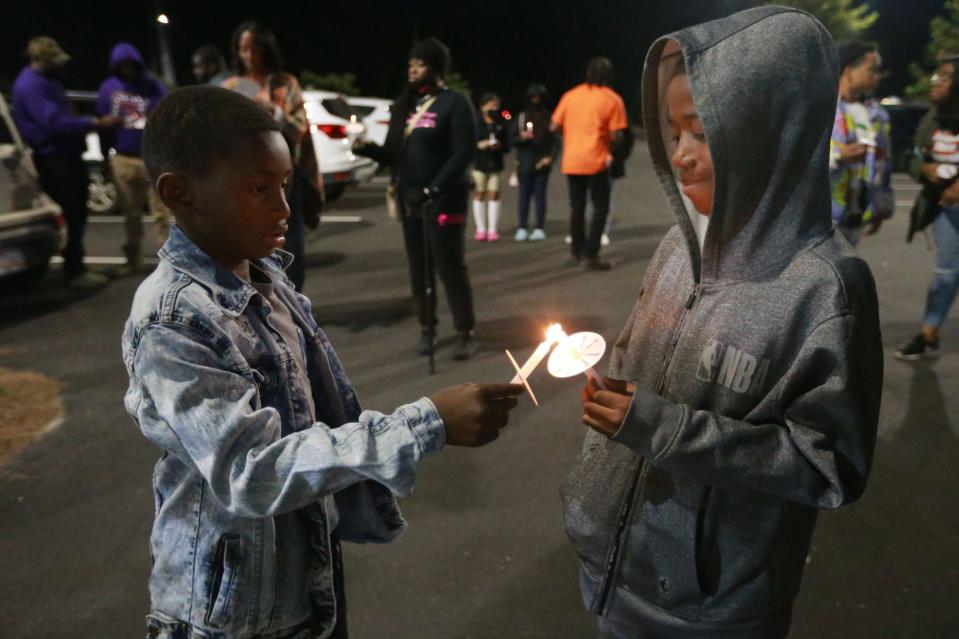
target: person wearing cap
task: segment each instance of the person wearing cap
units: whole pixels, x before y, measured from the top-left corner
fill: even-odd
[[[119,128],[100,131],[101,150],[110,150],[110,168],[117,190],[119,207],[126,221],[126,240],[122,248],[126,259],[125,273],[134,274],[142,268],[141,251],[143,236],[143,214],[146,207],[157,218],[157,249],[167,238],[172,221],[172,215],[162,202],[150,182],[141,153],[143,134],[148,115],[167,93],[167,89],[147,72],[140,52],[131,43],[121,42],[113,48],[110,60],[111,75],[100,86],[95,106],[96,115],[115,115],[123,120]]]
[[[832,213],[834,224],[849,242],[856,246],[865,227],[867,236],[875,233],[884,219],[890,217],[895,206],[890,183],[890,131],[889,116],[878,102],[871,99],[879,85],[881,60],[876,44],[862,41],[851,41],[839,45],[837,49],[841,72],[839,83],[839,96],[830,147],[830,178],[832,190]]]
[[[13,117],[23,138],[33,151],[33,157],[42,187],[61,206],[67,229],[67,238],[63,253],[63,275],[68,286],[79,288],[97,287],[107,282],[107,277],[85,268],[83,240],[87,215],[88,174],[82,155],[86,147],[85,138],[87,133],[97,128],[109,128],[117,125],[120,119],[113,115],[89,117],[76,116],[67,99],[61,77],[70,57],[52,37],[40,36],[30,40],[27,51],[30,62],[19,74],[13,86]]]
[[[426,280],[428,276],[434,291],[436,271],[442,280],[452,312],[457,338],[452,355],[455,360],[468,360],[477,350],[472,334],[475,323],[472,292],[465,259],[465,231],[470,189],[469,169],[475,154],[477,122],[470,99],[462,93],[449,89],[444,81],[449,71],[450,55],[446,46],[434,37],[415,44],[408,57],[408,84],[393,106],[387,137],[383,146],[360,140],[354,147],[355,153],[370,157],[392,169],[392,182],[401,213],[412,288],[421,327],[418,354],[431,354],[436,322],[435,295],[427,295]]]

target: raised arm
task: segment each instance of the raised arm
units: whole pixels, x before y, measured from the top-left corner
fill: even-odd
[[[610,436],[662,468],[678,475],[693,477],[704,483],[736,487],[816,507],[834,508],[856,500],[863,491],[870,468],[876,435],[882,379],[882,349],[877,326],[849,313],[827,320],[813,331],[793,365],[766,399],[774,403],[776,418],[762,421],[739,420],[672,402],[646,389],[636,389],[631,400],[617,392],[587,390],[594,400],[586,403],[584,420],[600,432],[614,424],[604,422],[618,402],[626,402],[625,418]]]
[[[374,480],[398,495],[408,495],[413,489],[416,464],[424,455],[444,447],[445,429],[431,399],[423,398],[388,415],[365,410],[357,421],[333,429],[321,422],[306,430],[281,437],[280,415],[275,409],[254,407],[257,390],[253,380],[224,366],[224,358],[205,337],[181,325],[155,324],[143,329],[133,361],[131,384],[142,390],[127,395],[127,409],[137,420],[147,438],[195,468],[203,476],[215,498],[229,511],[240,516],[265,517],[297,509],[312,501],[366,479]]]

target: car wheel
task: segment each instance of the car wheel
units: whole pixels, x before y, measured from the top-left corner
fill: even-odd
[[[89,188],[87,206],[90,213],[98,215],[110,214],[116,211],[117,205],[117,193],[116,186],[104,175],[101,164],[92,164],[88,166],[89,178]]]

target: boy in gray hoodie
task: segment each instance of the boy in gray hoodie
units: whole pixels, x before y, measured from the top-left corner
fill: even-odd
[[[882,358],[875,287],[869,268],[831,228],[828,148],[837,95],[836,50],[826,30],[805,12],[775,7],[762,7],[678,32],[657,41],[648,53],[643,84],[643,109],[651,156],[677,223],[666,235],[651,262],[631,316],[614,347],[605,391],[590,383],[584,391],[584,422],[589,426],[582,461],[563,486],[567,531],[580,556],[580,580],[585,606],[598,615],[604,636],[746,638],[786,636],[818,510],[845,505],[862,495],[873,455],[882,382]]]

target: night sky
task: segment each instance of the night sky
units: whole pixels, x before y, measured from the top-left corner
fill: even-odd
[[[592,55],[608,55],[614,62],[617,74],[615,87],[632,107],[637,103],[644,52],[655,37],[682,27],[728,14],[738,0],[600,0],[573,2],[567,0],[483,1],[415,0],[318,0],[311,2],[236,1],[229,4],[199,0],[167,0],[163,3],[171,21],[169,28],[178,82],[190,83],[189,56],[198,45],[210,43],[220,46],[228,56],[229,37],[236,24],[249,17],[266,23],[276,31],[289,71],[356,72],[363,94],[392,97],[404,82],[406,54],[415,38],[435,35],[451,46],[454,69],[468,79],[474,94],[490,90],[502,94],[508,105],[517,106],[528,82],[544,82],[555,96],[582,80],[585,64]],[[95,90],[105,74],[109,50],[118,40],[130,41],[140,48],[153,68],[158,66],[153,1],[132,1],[0,0],[0,88],[5,94],[25,60],[23,53],[28,38],[41,33],[55,37],[74,58],[65,83],[70,89]],[[869,36],[881,44],[887,75],[880,93],[897,95],[910,80],[906,67],[921,54],[928,37],[928,21],[942,9],[943,0],[869,0],[880,12],[880,19]]]

